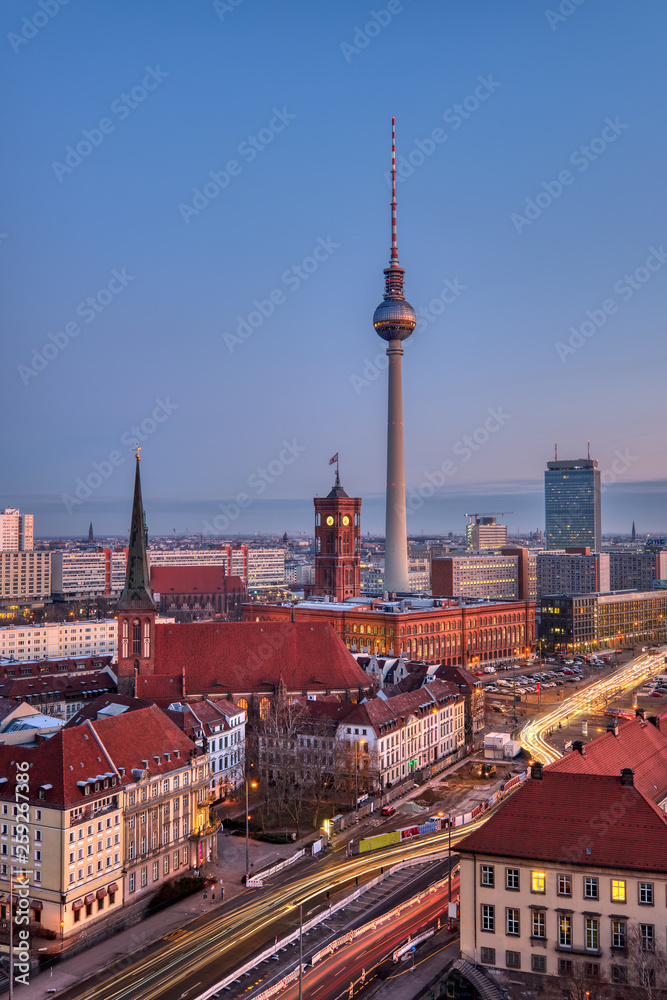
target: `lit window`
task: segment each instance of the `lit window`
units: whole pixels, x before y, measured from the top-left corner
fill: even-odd
[[[544,872],[537,872],[533,871],[531,875],[531,891],[535,893],[545,893],[545,881],[546,877]]]
[[[611,900],[617,902],[626,902],[626,881],[619,879],[612,879],[611,884]]]

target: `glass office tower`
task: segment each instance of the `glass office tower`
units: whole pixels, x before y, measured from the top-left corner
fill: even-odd
[[[589,458],[565,461],[548,461],[545,476],[545,499],[546,549],[560,549],[568,547],[589,547],[593,552],[601,549],[601,480],[596,461]]]

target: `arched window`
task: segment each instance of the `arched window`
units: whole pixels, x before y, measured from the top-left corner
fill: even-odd
[[[267,697],[263,697],[260,701],[259,709],[260,719],[264,720],[268,718],[270,713],[270,702]]]
[[[122,623],[122,657],[127,658],[129,654],[129,624],[126,618]]]
[[[144,624],[144,658],[149,659],[151,654],[150,650],[151,638],[150,625],[150,621],[146,620]]]
[[[133,622],[132,632],[133,655],[140,655],[141,651],[141,622],[136,618]]]
[[[248,716],[248,701],[244,698],[240,698],[237,703],[238,707],[244,711],[246,716],[246,721]]]

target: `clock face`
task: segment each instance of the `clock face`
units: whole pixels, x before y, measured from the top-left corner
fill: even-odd
[[[334,520],[333,516],[329,515],[326,520],[326,522],[328,526],[332,526],[334,524]]]
[[[347,526],[350,522],[350,520],[348,516],[344,516],[342,520],[343,525]]]

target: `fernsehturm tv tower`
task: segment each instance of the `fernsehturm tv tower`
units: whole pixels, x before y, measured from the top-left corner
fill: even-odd
[[[392,116],[392,192],[391,211],[392,233],[390,264],[384,271],[385,277],[384,299],[374,313],[373,324],[378,335],[387,341],[388,371],[387,483],[386,488],[386,527],[384,589],[390,592],[407,592],[408,587],[407,521],[406,516],[402,392],[402,342],[412,334],[416,325],[416,315],[414,309],[405,299],[403,292],[404,269],[399,266],[397,246],[396,205],[395,121]]]

